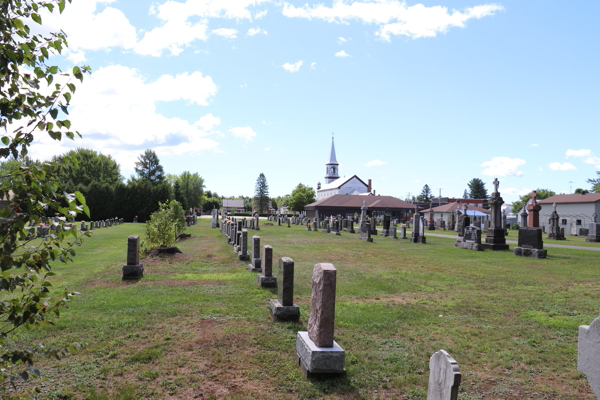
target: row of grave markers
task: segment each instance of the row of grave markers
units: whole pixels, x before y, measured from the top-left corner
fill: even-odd
[[[335,313],[335,302],[337,271],[334,265],[329,263],[319,263],[314,266],[312,274],[312,308],[307,331],[298,331],[296,337],[296,361],[306,377],[316,374],[340,374],[345,372],[345,351],[334,339]],[[276,321],[300,321],[300,307],[294,303],[294,260],[289,257],[279,257],[279,271],[276,277],[272,275],[273,247],[265,244],[261,258],[260,236],[253,236],[251,257],[248,253],[248,230],[243,228],[244,220],[231,219],[223,221],[219,228],[241,261],[251,261],[247,269],[252,272],[261,272],[257,277],[257,283],[263,288],[277,288],[277,298],[268,301],[269,315]],[[461,377],[460,370],[457,362],[443,349],[431,356],[429,365],[430,373],[428,389],[428,400],[457,400]],[[291,223],[292,218],[287,218],[287,224]]]

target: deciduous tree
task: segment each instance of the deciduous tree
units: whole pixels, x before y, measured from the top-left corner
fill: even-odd
[[[288,202],[288,206],[292,211],[296,211],[300,212],[304,211],[304,207],[309,204],[316,202],[316,194],[313,188],[300,183],[292,192],[290,200]]]

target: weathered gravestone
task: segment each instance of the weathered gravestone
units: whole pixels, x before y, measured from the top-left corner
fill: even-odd
[[[363,220],[360,227],[360,234],[359,238],[360,240],[364,240],[368,242],[373,242],[373,240],[371,236],[370,224],[367,220]]]
[[[514,251],[515,255],[519,256],[537,258],[547,258],[547,250],[543,249],[542,230],[539,228],[527,227],[519,229],[518,244]]]
[[[80,231],[85,232],[83,231],[88,231],[88,228],[86,224],[84,223],[86,222],[81,222],[80,225]]]
[[[499,184],[497,177],[493,182],[495,189],[491,197],[491,207],[492,219],[486,227],[487,231],[487,236],[483,247],[488,250],[508,250],[509,246],[506,242],[505,235],[505,231],[502,225],[502,212],[501,207],[504,203],[499,191],[498,192]]]
[[[429,364],[430,375],[429,373],[428,393],[427,400],[458,400],[458,390],[460,385],[461,379],[460,367],[456,361],[452,356],[442,349],[431,356]]]
[[[132,280],[139,279],[143,277],[144,267],[143,263],[140,263],[140,237],[133,235],[128,237],[127,261],[126,265],[122,267],[123,280]]]
[[[581,373],[587,376],[588,382],[599,400],[600,400],[600,317],[594,320],[590,325],[583,325],[579,327],[578,352],[578,357],[577,370]]]
[[[401,228],[402,235],[402,239],[407,239],[407,234],[406,236],[407,231],[407,227],[406,224],[403,224]]]
[[[336,280],[336,268],[331,264],[327,263],[315,264],[312,275],[312,310],[308,325],[308,331],[297,331],[296,345],[297,361],[307,378],[311,374],[338,374],[344,372],[345,351],[334,340],[335,310]]]
[[[243,229],[241,233],[240,244],[240,249],[238,253],[238,257],[240,261],[245,261],[249,260],[248,249],[248,233],[247,229]]]
[[[248,271],[253,272],[260,272],[262,271],[260,254],[260,237],[258,236],[253,236],[252,239],[253,239],[252,250],[252,263],[248,265]]]
[[[279,271],[278,275],[279,281],[277,286],[278,290],[278,298],[269,301],[269,309],[271,317],[279,321],[298,321],[300,317],[300,307],[293,303],[294,275],[294,261],[288,257],[281,257],[279,260]]]
[[[474,227],[469,226],[464,229],[463,236],[457,238],[455,245],[457,248],[473,250],[478,251],[484,251],[484,247],[481,243],[481,229]]]
[[[397,221],[395,220],[393,220],[391,224],[390,231],[390,236],[394,239],[398,239],[397,234]]]
[[[433,204],[431,201],[430,206],[429,212],[428,229],[429,231],[435,230],[434,215],[433,208]]]
[[[265,244],[262,260],[262,274],[257,276],[257,283],[259,283],[262,288],[277,288],[277,278],[272,275],[272,262],[273,250],[271,246]]]
[[[217,210],[216,210],[213,205],[212,214],[212,223],[211,227],[213,228],[217,228]]]
[[[556,210],[556,203],[553,203],[553,211],[550,218],[550,226],[548,235],[548,239],[561,240],[565,240],[564,235],[561,231],[561,229],[559,226],[559,222],[560,218]]]
[[[290,228],[291,228],[291,219],[289,218],[287,218],[287,227]]]
[[[373,235],[377,236],[377,221],[374,215],[371,219],[370,222],[370,234]]]
[[[383,223],[383,227],[382,231],[380,235],[384,237],[389,237],[390,235],[390,222],[391,224],[390,216],[386,215],[384,217]]]
[[[426,244],[426,238],[424,235],[424,225],[423,221],[418,212],[415,212],[413,219],[413,228],[411,238],[411,243],[419,243]]]
[[[597,223],[597,214],[593,212],[592,216],[592,220],[588,228],[588,235],[586,239],[587,242],[600,242],[600,223]]]

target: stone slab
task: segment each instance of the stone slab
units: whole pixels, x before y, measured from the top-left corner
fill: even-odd
[[[142,264],[138,264],[140,265],[124,265],[122,268],[123,280],[135,280],[139,279],[143,277],[144,269],[144,265]]]
[[[514,250],[514,254],[517,256],[536,258],[540,259],[547,258],[547,250],[545,249],[537,249],[520,247],[516,247]]]
[[[461,380],[461,375],[459,366],[455,359],[444,350],[440,350],[432,355],[430,359],[429,366],[430,371],[428,385],[428,393],[427,400],[458,400],[458,391]]]
[[[277,288],[277,279],[275,276],[271,276],[257,275],[257,283],[260,284],[261,288]]]
[[[313,374],[339,374],[345,372],[344,366],[345,356],[345,351],[334,340],[333,347],[318,347],[309,337],[307,331],[298,331],[297,334],[296,346],[297,360],[306,372]]]
[[[278,299],[271,299],[268,304],[270,316],[274,319],[278,321],[291,322],[295,322],[299,321],[300,315],[300,308],[295,304],[288,306],[283,306]]]
[[[600,318],[596,318],[589,326],[585,325],[579,326],[578,353],[577,370],[581,373],[587,376],[588,382],[592,388],[598,399],[600,399]]]
[[[458,241],[454,244],[456,248],[464,249],[478,251],[484,251],[484,249],[483,245],[478,243],[472,242],[466,242]]]

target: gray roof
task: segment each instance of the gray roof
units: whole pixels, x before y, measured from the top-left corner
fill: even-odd
[[[223,202],[223,207],[232,208],[243,208],[244,206],[244,200],[224,199]]]

